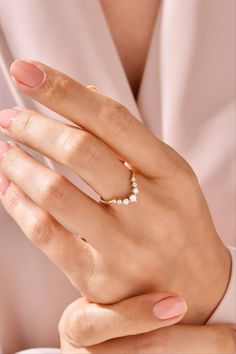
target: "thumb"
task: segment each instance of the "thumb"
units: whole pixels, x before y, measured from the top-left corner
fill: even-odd
[[[72,303],[65,311],[60,322],[59,329],[61,338],[64,342],[67,337],[69,342],[73,343],[77,346],[90,346],[115,338],[149,332],[153,330],[171,325],[180,321],[187,310],[186,302],[181,298],[169,293],[158,294],[154,293],[130,298],[111,305],[101,305],[93,303],[87,303],[84,299],[80,299]]]

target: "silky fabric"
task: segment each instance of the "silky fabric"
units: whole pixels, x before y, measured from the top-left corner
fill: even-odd
[[[9,75],[9,67],[12,61],[17,58],[35,59],[66,73],[83,84],[94,84],[101,91],[124,105],[159,138],[172,146],[189,162],[197,174],[210,208],[213,219],[220,236],[226,245],[235,246],[235,161],[234,157],[235,141],[235,4],[235,0],[164,0],[158,13],[140,86],[136,101],[134,97],[116,48],[99,0],[0,0],[0,83],[1,87],[0,102],[1,109],[18,105],[23,105],[49,115],[61,121],[65,119],[28,98],[15,89]],[[0,206],[0,340],[2,353],[10,354],[23,349],[37,347],[59,347],[57,325],[64,308],[79,295],[62,273],[34,246],[27,240],[19,228]],[[25,148],[34,156],[44,163],[62,173],[92,197],[97,198],[96,194],[77,177],[32,150]],[[232,301],[230,297],[225,303],[231,309]],[[4,136],[0,134],[0,139],[5,140]],[[224,316],[220,319],[227,321]]]

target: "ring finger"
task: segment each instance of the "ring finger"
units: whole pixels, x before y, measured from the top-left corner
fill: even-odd
[[[16,222],[30,241],[36,245],[46,255],[66,274],[76,288],[87,295],[86,279],[93,268],[93,249],[89,244],[76,237],[61,225],[49,214],[38,206],[29,198],[15,185],[9,182],[0,171],[0,191],[1,189],[0,198],[5,209],[8,213]],[[3,188],[6,191],[3,193]]]

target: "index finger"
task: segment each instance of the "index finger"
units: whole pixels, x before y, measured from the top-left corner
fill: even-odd
[[[176,157],[177,153],[167,145],[154,137],[124,106],[110,98],[97,93],[62,73],[36,61],[25,61],[17,60],[12,64],[10,69],[13,80],[17,86],[27,94],[45,106],[63,116],[89,131],[105,142],[122,159],[146,176],[155,177],[161,177],[170,176],[176,169]]]

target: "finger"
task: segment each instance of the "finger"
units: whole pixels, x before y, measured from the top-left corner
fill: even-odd
[[[123,353],[130,354],[182,354],[232,354],[236,352],[235,332],[232,326],[228,325],[191,326],[183,325],[174,325],[147,333],[134,336],[127,336],[122,338],[118,338],[107,341],[98,345],[86,347],[76,348],[73,343],[62,340],[62,354],[72,353],[81,354],[119,354]]]
[[[91,132],[102,140],[116,152],[116,153],[142,173],[147,176],[160,177],[168,176],[176,170],[176,162],[179,158],[176,152],[153,136],[124,106],[113,100],[89,89],[65,75],[41,63],[34,61],[27,62],[18,60],[13,63],[10,70],[13,80],[18,88],[22,89],[25,93],[44,105]]]
[[[78,175],[100,195],[105,199],[110,199],[114,197],[114,191],[117,196],[127,195],[127,191],[129,191],[129,183],[130,171],[116,157],[106,145],[87,131],[69,126],[40,114],[31,110],[16,108],[4,110],[0,112],[0,124],[5,129],[4,133],[18,141],[36,150],[46,156],[73,170]]]
[[[166,328],[165,331],[155,334],[154,344],[154,348],[158,349],[157,353],[164,353],[189,354],[231,354],[236,352],[236,343],[235,332],[232,326],[228,325],[215,325],[195,326],[177,325],[172,328]],[[159,344],[163,338],[165,342],[163,347]],[[163,352],[160,351],[164,348]]]
[[[38,247],[64,272],[77,288],[83,287],[84,278],[91,272],[92,262],[91,263],[92,257],[91,246],[80,239],[76,237],[61,225],[48,213],[39,207],[16,186],[8,181],[5,176],[1,173],[0,178],[4,183],[0,183],[1,201],[5,209],[8,213],[16,222],[31,242],[32,242]]]
[[[152,331],[159,328],[171,325],[178,322],[184,315],[187,309],[186,302],[181,298],[172,295],[174,294],[164,293],[166,294],[151,294],[133,297],[112,305],[105,306],[96,304],[85,303],[84,300],[77,300],[68,307],[63,316],[59,327],[62,335],[67,338],[78,346],[89,346],[106,341],[113,338],[138,334]]]
[[[101,244],[106,240],[97,240],[97,234],[104,234],[103,225],[109,226],[109,219],[110,215],[97,203],[82,192],[64,177],[35,160],[21,149],[17,147],[11,147],[9,144],[0,142],[0,168],[7,178],[15,184],[38,205],[47,211],[52,215],[60,222],[74,232],[81,234],[93,244]]]

